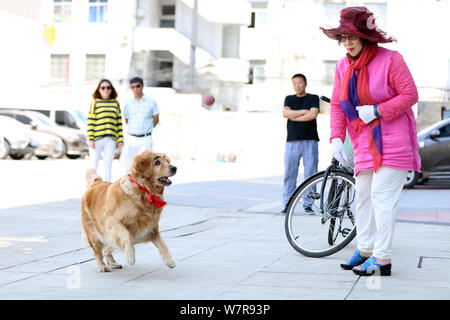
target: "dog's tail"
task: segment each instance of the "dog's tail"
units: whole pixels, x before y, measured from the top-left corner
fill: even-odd
[[[99,183],[104,181],[103,180],[100,175],[98,175],[95,169],[91,168],[92,169],[88,169],[86,173],[86,186],[88,190],[92,185]]]

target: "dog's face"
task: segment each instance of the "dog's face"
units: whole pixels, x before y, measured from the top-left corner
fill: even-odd
[[[159,153],[155,153],[150,150],[146,150],[141,153],[135,156],[133,163],[130,169],[131,174],[136,177],[140,177],[146,180],[153,186],[157,186],[161,187],[170,186],[172,181],[168,178],[176,174],[177,168],[170,164],[170,160],[165,154]]]

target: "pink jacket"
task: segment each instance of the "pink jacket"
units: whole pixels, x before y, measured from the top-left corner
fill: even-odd
[[[420,158],[418,152],[417,130],[415,117],[411,108],[418,100],[418,92],[411,74],[402,57],[398,52],[379,47],[377,54],[368,66],[370,93],[378,107],[381,118],[382,144],[382,165],[398,169],[420,171]],[[373,169],[372,157],[368,150],[368,132],[366,126],[358,135],[352,127],[339,106],[339,95],[341,84],[341,80],[349,63],[346,57],[337,62],[330,112],[331,139],[341,138],[344,142],[347,128],[354,151],[354,167],[355,175],[362,170]]]

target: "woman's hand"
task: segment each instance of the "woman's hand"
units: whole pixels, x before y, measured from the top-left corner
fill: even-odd
[[[358,112],[360,118],[363,122],[367,124],[380,116],[377,116],[376,114],[374,105],[364,105],[362,106],[357,106],[356,109]]]
[[[117,143],[117,146],[116,146],[118,150],[121,150],[123,146],[123,142],[121,142]]]
[[[341,163],[341,164],[346,165],[348,159],[345,150],[344,145],[341,139],[339,138],[333,138],[331,142],[331,152],[333,157]]]
[[[95,141],[93,140],[89,140],[89,148],[94,149],[95,149]]]

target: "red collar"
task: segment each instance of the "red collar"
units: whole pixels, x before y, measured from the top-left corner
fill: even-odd
[[[166,205],[167,203],[155,195],[151,193],[148,189],[143,186],[142,186],[136,181],[135,181],[131,175],[132,174],[129,174],[130,180],[138,186],[139,188],[140,189],[148,194],[147,204],[151,204],[157,208],[160,208]]]

